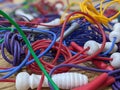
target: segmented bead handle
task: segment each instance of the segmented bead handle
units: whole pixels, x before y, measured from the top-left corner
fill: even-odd
[[[64,89],[70,89],[80,86],[84,85],[88,83],[88,77],[85,75],[79,73],[75,73],[69,72],[70,73],[66,73],[56,74],[52,76],[53,81],[54,81],[59,88]],[[17,90],[28,90],[29,88],[34,89],[38,87],[41,77],[41,75],[32,74],[31,76],[26,72],[22,72],[18,74],[16,78],[16,86]],[[42,87],[49,87],[47,78],[45,76],[44,81]]]

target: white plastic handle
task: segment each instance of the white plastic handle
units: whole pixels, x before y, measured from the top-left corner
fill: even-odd
[[[81,73],[76,73],[68,72],[70,73],[66,73],[56,74],[52,76],[53,81],[56,83],[59,88],[64,89],[70,89],[80,86],[84,85],[88,83],[88,77],[85,75],[79,74]],[[16,89],[19,90],[28,90],[29,88],[34,89],[38,87],[41,77],[41,75],[37,75],[33,74],[31,76],[26,72],[22,72],[18,74],[16,78]],[[46,77],[45,76],[44,81],[42,87],[48,87],[49,85],[48,86],[48,81]]]
[[[22,72],[18,74],[16,78],[16,89],[19,90],[28,90],[29,88],[29,79],[30,75],[29,74],[25,72]]]

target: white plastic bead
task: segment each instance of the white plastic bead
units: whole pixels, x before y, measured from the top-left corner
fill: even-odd
[[[112,42],[106,42],[105,46],[103,50],[103,52],[105,52],[111,48]],[[118,50],[118,46],[115,44],[114,43],[114,47],[110,53],[113,53],[117,51]],[[103,44],[99,44],[99,48],[101,48],[101,45]]]
[[[113,23],[118,23],[118,19],[116,19],[118,18],[114,19],[110,22]]]
[[[59,3],[57,4],[56,4],[55,8],[57,8],[57,10],[61,10],[63,7],[64,6],[60,3]]]
[[[70,89],[80,86],[84,85],[88,83],[88,77],[85,75],[83,75],[79,73],[75,73],[69,72],[71,73],[66,73],[56,74],[52,76],[52,80],[56,83],[59,88],[64,89]],[[17,83],[21,85],[17,85],[16,87],[17,89],[18,90],[18,87],[19,86],[20,88],[19,90],[28,90],[29,86],[31,89],[34,89],[38,87],[41,77],[41,75],[37,75],[33,74],[30,76],[27,75],[27,79],[26,77],[24,73],[20,73],[16,76],[18,77],[21,76],[20,79],[17,79],[16,82]],[[48,86],[48,81],[46,77],[45,76],[42,87],[48,87],[49,85]],[[28,84],[24,84],[24,82],[26,83]],[[23,87],[27,87],[26,89]],[[20,80],[20,83],[18,83],[19,81]],[[25,77],[26,79],[24,79]]]
[[[68,13],[63,12],[65,11],[60,10],[58,13],[61,17],[64,13],[64,19],[63,17],[64,21],[67,15],[68,17]]]
[[[88,48],[89,47],[90,48],[87,52],[88,55],[91,55],[95,53],[95,51],[96,53],[99,48],[99,46],[97,42],[93,40],[91,40],[87,41],[84,45],[84,49]]]
[[[60,20],[61,19],[58,18],[54,19],[54,20],[50,22],[44,23],[42,24],[49,25],[59,25],[60,24]],[[38,28],[42,28],[45,29],[50,27],[44,26],[39,25]]]
[[[34,88],[38,87],[41,77],[41,75],[32,74],[29,79],[29,85],[31,89],[36,89]],[[48,86],[47,78],[45,76],[44,81],[42,85],[42,87],[44,87]]]
[[[112,42],[114,38],[115,36],[116,38],[116,42],[114,43],[116,43],[120,42],[120,32],[116,31],[112,31],[109,35],[109,40]]]
[[[29,80],[29,76],[31,76],[26,72],[22,72],[18,74],[16,78],[16,89],[19,90],[28,90],[29,88],[29,82],[28,84]]]
[[[32,15],[24,13],[21,9],[19,9],[15,11],[15,15],[19,15],[17,16],[21,15],[26,17],[30,20],[34,19],[34,17]]]
[[[116,52],[117,53],[113,53],[111,56],[111,58],[114,58],[112,59],[114,60],[110,61],[111,65],[115,68],[120,68],[120,53]]]
[[[116,23],[115,25],[114,23],[113,30],[115,31],[119,31],[120,33],[120,23]]]
[[[52,21],[47,24],[51,25],[56,25],[60,24],[60,20],[61,19],[57,18]]]

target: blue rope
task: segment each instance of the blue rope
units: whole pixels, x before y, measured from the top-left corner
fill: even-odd
[[[18,71],[24,66],[26,65],[26,66],[34,62],[34,59],[30,60],[32,61],[27,62],[30,55],[30,54],[29,50],[28,53],[26,57],[20,65],[9,69],[4,70],[0,70],[0,73],[9,72],[9,73],[3,76],[2,79],[8,78],[9,77]],[[36,28],[32,28],[34,32],[35,31],[40,32],[49,33],[53,35],[53,39],[50,45],[46,48],[44,52],[42,52],[39,56],[38,54],[38,58],[40,58],[48,52],[52,47],[56,41],[56,36],[53,32],[45,30],[40,30]]]
[[[106,55],[110,53],[113,49],[117,38],[115,36],[112,42],[111,49],[110,47],[107,51],[102,54],[102,55]]]

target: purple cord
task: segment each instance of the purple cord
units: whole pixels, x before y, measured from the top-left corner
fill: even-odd
[[[107,74],[109,75],[113,75],[119,73],[120,73],[120,69],[119,69],[112,71]]]
[[[14,34],[10,32],[7,32],[6,34],[5,32],[4,41],[1,46],[1,53],[3,57],[6,61],[14,66],[16,66],[20,64],[21,62],[20,57],[22,56],[20,55],[24,53],[21,53],[22,49],[19,42],[17,38],[17,34]],[[4,52],[5,47],[7,51],[13,56],[13,60],[10,60],[5,54],[5,50]]]
[[[99,34],[101,35],[101,33],[98,28],[93,25],[91,25],[89,26]],[[105,34],[107,42],[108,40],[109,42],[109,38],[108,34]],[[102,24],[103,28],[104,30],[105,28],[104,24],[103,26]]]
[[[113,83],[112,88],[114,90],[120,90],[117,88],[116,87]]]
[[[116,87],[120,89],[120,82],[118,81],[117,81],[114,83]]]
[[[117,78],[120,77],[119,75],[115,75],[118,76],[118,77],[115,77],[116,80],[112,85],[113,90],[120,90],[120,78]]]
[[[118,74],[115,78],[116,80],[120,79],[120,76]]]
[[[106,72],[106,73],[110,72],[110,70],[106,70],[93,68],[83,66],[72,64],[63,64],[59,65],[55,67],[50,71],[49,75],[51,76],[54,72],[56,69],[64,67],[70,67],[77,68],[85,70],[93,71],[98,72]]]

